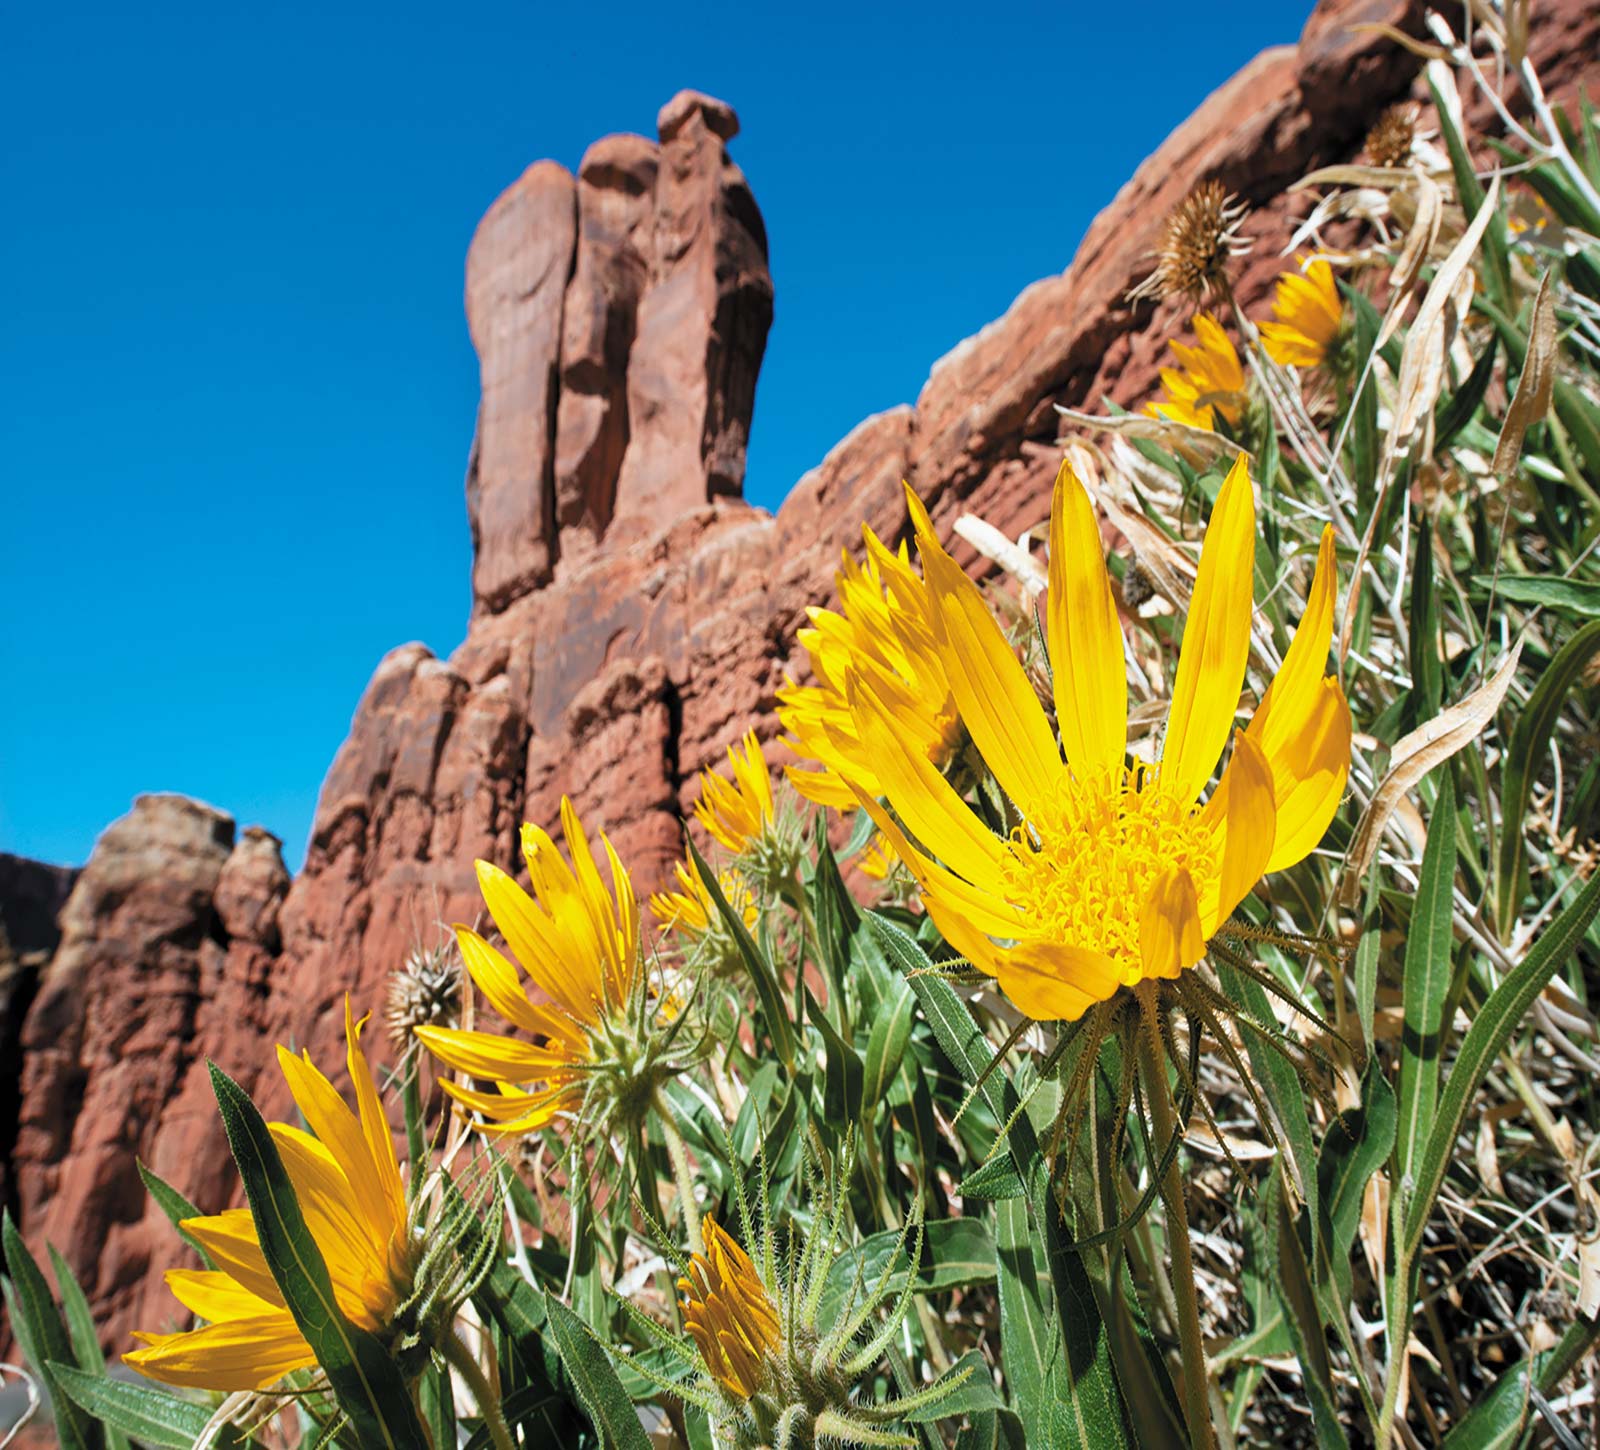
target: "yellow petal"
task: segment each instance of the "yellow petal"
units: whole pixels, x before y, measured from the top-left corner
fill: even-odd
[[[1200,794],[1228,739],[1238,705],[1249,649],[1252,611],[1255,514],[1252,488],[1243,455],[1236,460],[1220,492],[1204,540],[1197,581],[1186,621],[1162,755],[1162,786],[1182,801],[1192,801]]]
[[[876,764],[880,786],[900,817],[926,849],[972,883],[992,894],[1000,888],[998,865],[1005,848],[914,743],[897,741],[875,695],[864,680],[852,680],[850,703],[864,744]]]
[[[858,805],[870,815],[880,832],[917,880],[931,914],[936,898],[942,907],[960,916],[966,929],[1009,939],[1017,935],[1023,926],[1021,916],[1003,899],[963,880],[926,856],[909,841],[889,814],[875,801],[858,791],[856,797]],[[993,949],[985,942],[984,953]],[[953,946],[957,943],[946,933]]]
[[[1159,878],[1142,910],[1140,924],[1140,945],[1143,970],[1146,977],[1175,978],[1186,968],[1198,962],[1205,953],[1205,939],[1202,931],[1195,888],[1188,871],[1181,867],[1171,867]]]
[[[257,1317],[283,1311],[282,1302],[269,1302],[247,1289],[228,1273],[217,1270],[171,1269],[163,1276],[166,1285],[182,1305],[200,1318],[214,1322],[240,1318]]]
[[[583,968],[575,966],[575,948],[568,931],[547,914],[514,879],[490,862],[479,860],[476,864],[480,890],[497,927],[528,976],[577,1022],[595,1022],[601,982],[597,963],[591,957]],[[536,860],[546,855],[545,845],[537,842],[539,849],[531,854]],[[560,858],[551,841],[547,855]]]
[[[998,982],[1009,1001],[1025,1015],[1037,1021],[1076,1020],[1093,1005],[1110,997],[1123,985],[1112,960],[1104,954],[1051,941],[1031,941],[997,951],[993,958]]]
[[[1125,753],[1127,710],[1124,646],[1093,505],[1069,463],[1063,461],[1055,482],[1051,527],[1047,629],[1057,720],[1069,768],[1078,776],[1120,770]]]
[[[1270,872],[1288,868],[1304,858],[1320,843],[1342,799],[1350,765],[1352,725],[1349,707],[1337,679],[1329,677],[1319,683],[1314,705],[1297,733],[1272,760],[1278,812],[1273,853],[1265,869]]]
[[[362,1133],[366,1141],[373,1173],[382,1192],[388,1212],[388,1229],[391,1237],[404,1233],[407,1217],[404,1185],[401,1177],[392,1133],[364,1052],[360,1049],[360,1035],[367,1018],[355,1023],[348,993],[345,998],[345,1025],[347,1041],[347,1069],[355,1089]]]
[[[291,1371],[315,1365],[315,1358],[286,1309],[250,1318],[232,1319],[183,1334],[147,1336],[145,1347],[122,1356],[125,1363],[147,1377],[169,1385],[229,1392],[266,1390]]]
[[[352,1284],[368,1273],[383,1269],[389,1237],[360,1218],[349,1182],[335,1159],[320,1140],[292,1125],[275,1122],[268,1127],[284,1161],[312,1233],[332,1269],[336,1256],[350,1262]]]
[[[984,760],[1010,798],[1030,817],[1038,815],[1053,797],[1061,768],[1059,753],[1045,714],[1012,648],[986,606],[976,585],[940,546],[921,502],[916,500],[912,516],[919,517],[918,540],[936,624],[941,661],[960,714]]]
[[[1349,769],[1351,736],[1350,713],[1337,678],[1325,676],[1332,633],[1337,587],[1333,530],[1328,526],[1323,533],[1316,570],[1306,607],[1282,664],[1245,732],[1260,747],[1273,776],[1278,812],[1274,848],[1266,870],[1276,871],[1297,863],[1319,843],[1341,800]]]
[[[426,1026],[414,1028],[414,1034],[432,1053],[450,1066],[473,1077],[521,1084],[541,1081],[569,1066],[570,1059],[564,1053],[510,1038],[484,1032]]]
[[[1222,862],[1217,878],[1204,884],[1200,893],[1200,918],[1208,938],[1224,922],[1265,873],[1273,848],[1277,817],[1272,774],[1261,750],[1245,733],[1235,735],[1234,752],[1216,793],[1201,815],[1217,819],[1216,836]]]
[[[497,1013],[508,1022],[526,1031],[575,1045],[581,1040],[580,1033],[564,1015],[530,1002],[514,966],[471,928],[457,924],[455,932],[469,974]]]
[[[298,1058],[280,1045],[277,1058],[295,1101],[310,1127],[339,1164],[354,1194],[356,1212],[372,1225],[391,1223],[391,1210],[387,1184],[381,1179],[361,1122],[345,1103],[342,1097],[307,1055]]]
[[[183,1221],[181,1227],[197,1240],[216,1264],[248,1290],[269,1303],[281,1305],[284,1301],[261,1250],[251,1210],[245,1208],[225,1210],[222,1214],[193,1217]]]

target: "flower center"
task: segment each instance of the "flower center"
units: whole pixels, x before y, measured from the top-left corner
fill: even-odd
[[[1074,780],[1063,774],[1055,796],[1032,821],[1014,831],[1002,868],[1007,898],[1043,936],[1072,946],[1103,952],[1136,977],[1141,967],[1139,929],[1141,912],[1161,874],[1173,865],[1186,867],[1198,890],[1219,869],[1219,855],[1211,829],[1200,821],[1197,806],[1164,790],[1154,772],[1138,766]]]

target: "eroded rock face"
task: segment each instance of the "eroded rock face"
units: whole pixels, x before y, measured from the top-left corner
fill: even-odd
[[[170,1311],[150,1270],[173,1262],[169,1228],[140,1185],[136,1163],[141,1157],[193,1198],[218,1204],[229,1192],[231,1172],[214,1110],[201,1114],[194,1079],[204,1080],[203,1053],[253,1074],[261,1057],[261,1003],[277,949],[276,914],[289,883],[275,839],[256,829],[237,842],[231,817],[180,795],[148,795],[105,832],[59,913],[60,938],[23,1025],[21,1108],[12,1156],[17,1214],[33,1243],[55,1243],[79,1272],[93,1303],[119,1328],[128,1314],[149,1310],[153,1324]]]
[[[62,915],[62,935],[26,1019],[14,1193],[31,1243],[54,1239],[82,1273],[111,1343],[171,1311],[155,1271],[175,1261],[174,1239],[138,1191],[136,1153],[211,1210],[235,1187],[202,1066],[207,1052],[254,1090],[270,1115],[288,1107],[270,1045],[289,1041],[337,1063],[345,991],[361,1011],[379,1006],[384,975],[454,921],[478,919],[474,856],[513,866],[523,818],[557,830],[561,795],[570,794],[590,831],[607,829],[643,893],[661,880],[680,848],[679,820],[698,794],[697,773],[752,724],[770,736],[774,693],[787,674],[805,672],[793,640],[808,605],[828,600],[841,547],[857,548],[863,519],[890,540],[907,525],[900,480],[912,482],[943,526],[970,508],[1012,534],[1044,517],[1058,456],[1056,405],[1138,404],[1154,390],[1167,339],[1184,325],[1178,307],[1128,304],[1166,211],[1199,180],[1216,176],[1250,203],[1253,250],[1235,284],[1242,304],[1260,311],[1304,202],[1286,187],[1314,166],[1355,156],[1370,119],[1401,94],[1425,95],[1409,52],[1356,23],[1376,20],[1416,33],[1423,8],[1406,0],[1327,0],[1311,18],[1300,46],[1268,50],[1209,98],[1137,172],[1091,227],[1070,269],[1030,286],[1003,316],[935,364],[916,402],[865,420],[798,483],[775,518],[739,500],[755,383],[773,305],[761,216],[727,148],[738,127],[727,105],[686,91],[661,110],[658,141],[618,135],[591,146],[575,178],[552,162],[535,164],[489,209],[468,254],[466,304],[484,383],[466,490],[475,550],[473,613],[466,639],[447,662],[406,644],[380,662],[324,784],[303,872],[290,886],[272,840],[195,803],[147,796],[102,839]],[[1581,0],[1536,6],[1531,50],[1558,99],[1600,74],[1600,15]]]
[[[773,314],[764,226],[748,186],[725,148],[739,126],[730,106],[688,90],[661,109],[658,144],[629,134],[604,138],[586,153],[576,179],[554,162],[537,162],[494,203],[476,231],[467,260],[466,307],[482,375],[482,401],[466,482],[475,553],[474,594],[477,612],[499,613],[549,581],[562,556],[578,562],[592,555],[615,523],[630,537],[646,534],[709,498],[740,495],[757,376]]]

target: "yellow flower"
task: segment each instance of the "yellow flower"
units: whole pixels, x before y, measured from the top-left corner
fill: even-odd
[[[774,818],[774,805],[770,781],[761,743],[752,729],[742,740],[742,753],[730,745],[728,754],[733,773],[732,784],[708,769],[702,772],[702,795],[695,805],[696,815],[710,835],[732,853],[739,854]]]
[[[1173,979],[1202,958],[1207,942],[1264,874],[1296,864],[1318,844],[1336,809],[1349,771],[1350,713],[1336,677],[1325,677],[1336,590],[1331,529],[1324,533],[1308,605],[1280,670],[1204,805],[1196,804],[1233,730],[1250,644],[1255,512],[1251,483],[1241,457],[1219,492],[1202,553],[1158,765],[1127,764],[1124,648],[1093,507],[1068,465],[1057,476],[1052,514],[1047,632],[1061,750],[1023,669],[973,584],[939,544],[919,500],[910,500],[945,667],[974,744],[1023,819],[1007,838],[997,837],[898,731],[892,714],[863,682],[852,695],[857,722],[876,760],[894,818],[863,794],[861,802],[918,880],[925,906],[951,946],[993,977],[1020,1011],[1038,1020],[1077,1019],[1092,1005],[1148,978]]]
[[[1330,264],[1324,259],[1303,263],[1304,271],[1281,274],[1275,290],[1272,321],[1261,323],[1260,329],[1268,355],[1282,365],[1309,368],[1320,366],[1327,360],[1339,333],[1342,320],[1342,304]]]
[[[872,880],[881,881],[886,879],[895,862],[895,856],[892,850],[881,837],[876,837],[857,859],[857,865],[862,874]]]
[[[1199,346],[1192,347],[1173,341],[1169,344],[1182,367],[1161,369],[1161,376],[1166,398],[1149,404],[1150,415],[1213,431],[1217,411],[1234,427],[1240,423],[1247,398],[1244,373],[1235,347],[1214,316],[1202,312],[1195,317],[1193,324]]]
[[[761,1389],[768,1376],[768,1359],[782,1344],[778,1312],[748,1254],[709,1217],[702,1222],[704,1253],[692,1255],[686,1277],[680,1278],[677,1286],[685,1295],[684,1322],[700,1351],[708,1373],[729,1392],[747,1401]]]
[[[683,889],[678,892],[658,892],[650,897],[650,909],[663,929],[678,929],[695,936],[703,935],[721,920],[709,891],[692,863],[684,861],[675,865],[675,876]],[[717,879],[725,899],[741,916],[746,927],[753,930],[759,915],[757,904],[747,886],[736,872],[725,870],[718,873]]]
[[[488,861],[476,862],[479,885],[489,912],[515,959],[549,1001],[537,1004],[530,999],[514,964],[476,932],[462,925],[455,928],[468,972],[491,1005],[506,1021],[537,1039],[531,1042],[484,1032],[421,1026],[414,1033],[447,1066],[497,1086],[492,1094],[445,1081],[443,1086],[456,1100],[490,1118],[489,1132],[520,1133],[537,1129],[583,1100],[586,1071],[596,1059],[608,1023],[627,1012],[639,974],[640,918],[629,874],[602,833],[614,894],[606,891],[587,838],[568,798],[561,802],[562,827],[573,866],[569,868],[548,833],[531,825],[523,826],[522,843],[533,889],[531,896],[511,877]]]
[[[944,766],[961,743],[960,722],[929,626],[925,584],[910,566],[907,552],[891,553],[868,527],[866,560],[859,565],[846,553],[836,581],[842,613],[810,608],[811,628],[799,632],[798,639],[808,652],[817,686],[789,683],[778,691],[780,720],[791,733],[794,753],[821,769],[789,768],[788,778],[802,796],[818,804],[844,810],[855,808],[850,782],[870,795],[880,795],[872,764],[854,726],[847,698],[849,673],[866,669],[873,675],[877,692],[893,709],[903,734],[916,740],[936,769]]]
[[[278,1059],[295,1101],[312,1132],[280,1122],[269,1125],[310,1231],[325,1260],[339,1308],[350,1321],[371,1332],[383,1334],[402,1300],[411,1293],[415,1262],[403,1185],[390,1132],[371,1071],[358,1043],[362,1024],[354,1023],[346,998],[347,1067],[356,1091],[356,1112],[309,1059],[278,1048]],[[260,1247],[251,1210],[243,1208],[185,1220],[182,1227],[204,1247],[218,1267],[213,1270],[168,1270],[165,1281],[185,1308],[209,1323],[190,1332],[134,1335],[145,1346],[123,1356],[128,1365],[160,1383],[226,1392],[266,1390],[289,1372],[313,1366],[316,1358],[292,1318]]]

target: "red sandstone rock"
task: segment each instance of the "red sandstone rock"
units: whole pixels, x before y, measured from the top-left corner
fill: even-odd
[[[1297,47],[1269,50],[1212,96],[1140,169],[1091,227],[1070,270],[1027,288],[1005,315],[936,363],[916,403],[866,420],[801,480],[775,519],[737,501],[754,387],[772,307],[764,228],[727,148],[738,127],[729,107],[687,91],[662,108],[659,145],[631,136],[596,143],[573,178],[549,162],[532,167],[488,212],[468,255],[467,311],[483,374],[483,398],[467,483],[476,557],[471,628],[448,664],[409,644],[380,663],[324,785],[304,870],[284,894],[270,837],[232,842],[232,822],[205,807],[149,797],[103,838],[63,917],[63,937],[26,1023],[23,1114],[15,1162],[25,1232],[36,1246],[53,1237],[82,1272],[110,1337],[160,1319],[154,1271],[172,1260],[172,1235],[151,1220],[131,1173],[137,1152],[211,1209],[234,1191],[200,1057],[209,1052],[258,1091],[269,1112],[286,1105],[269,1044],[291,1040],[336,1063],[345,990],[362,1010],[377,1005],[384,974],[449,921],[478,915],[472,857],[516,863],[516,826],[525,816],[553,829],[561,794],[570,793],[590,827],[608,830],[642,892],[657,883],[680,848],[678,819],[698,793],[697,773],[752,723],[770,737],[775,688],[805,665],[793,642],[806,605],[828,599],[840,547],[856,547],[863,518],[890,539],[905,527],[902,477],[919,489],[944,527],[969,506],[1011,533],[1043,517],[1058,455],[1055,405],[1135,404],[1150,394],[1178,309],[1127,303],[1167,210],[1200,179],[1215,175],[1253,206],[1237,291],[1246,308],[1260,309],[1303,201],[1285,189],[1313,166],[1355,155],[1369,119],[1407,89],[1420,97],[1413,56],[1351,22],[1379,19],[1415,31],[1421,6],[1402,0],[1326,0]],[[1534,56],[1558,96],[1596,76],[1600,21],[1592,6],[1572,0],[1535,8]]]
[[[477,229],[467,259],[466,312],[481,371],[479,418],[467,476],[468,509],[475,552],[473,590],[481,605],[494,610],[548,580],[556,553],[551,422],[556,406],[556,374],[561,338],[563,296],[571,270],[576,233],[575,185],[570,174],[554,162],[536,163],[496,201]]]

